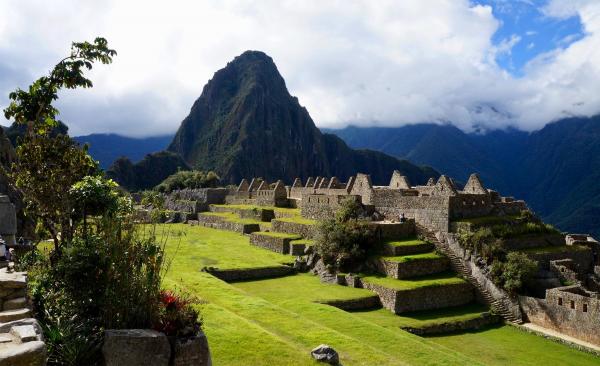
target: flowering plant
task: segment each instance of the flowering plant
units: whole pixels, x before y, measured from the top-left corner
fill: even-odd
[[[167,336],[188,337],[196,335],[201,327],[201,322],[198,311],[192,306],[199,303],[190,297],[175,293],[169,290],[162,290],[160,296],[159,316],[158,321],[154,328],[158,331],[165,333]]]

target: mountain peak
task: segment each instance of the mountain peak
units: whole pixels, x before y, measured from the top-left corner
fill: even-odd
[[[173,141],[168,149],[181,155],[186,162],[194,168],[217,171],[226,183],[237,183],[243,178],[261,176],[270,181],[281,179],[291,183],[296,177],[305,179],[309,176],[337,176],[344,180],[360,171],[373,174],[374,181],[379,182],[389,181],[389,175],[396,168],[415,182],[425,182],[429,176],[436,176],[436,172],[429,169],[422,169],[411,164],[379,153],[365,151],[357,152],[350,149],[337,137],[321,134],[305,108],[301,107],[297,99],[289,94],[284,81],[271,57],[260,51],[247,51],[232,60],[223,68],[216,72],[194,104],[189,114],[183,121]]]

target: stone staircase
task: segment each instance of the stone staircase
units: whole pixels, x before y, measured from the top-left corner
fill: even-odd
[[[522,324],[523,320],[515,315],[506,305],[502,300],[496,298],[484,287],[480,283],[472,274],[470,270],[465,265],[463,259],[459,258],[449,247],[446,243],[444,243],[437,238],[434,233],[420,225],[417,224],[417,230],[428,242],[433,243],[438,250],[446,255],[450,260],[451,266],[453,270],[463,277],[467,281],[476,288],[480,299],[491,308],[493,312],[501,316],[507,320],[517,324]]]
[[[46,346],[43,340],[42,331],[36,319],[31,318],[31,312],[27,298],[27,275],[23,272],[10,272],[3,267],[0,271],[0,366],[8,365],[13,366],[19,365],[36,366],[46,364]]]

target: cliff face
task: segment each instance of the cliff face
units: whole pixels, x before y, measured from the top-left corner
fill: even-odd
[[[351,150],[338,136],[323,135],[315,125],[306,109],[299,104],[298,99],[290,95],[283,79],[271,58],[262,52],[247,51],[233,60],[224,68],[216,72],[192,107],[190,113],[183,121],[168,150],[180,154],[189,165],[197,169],[217,171],[224,182],[237,183],[243,178],[260,176],[268,180],[283,179],[290,183],[295,177],[306,178],[310,176],[336,176],[343,180],[359,172],[371,173],[374,184],[388,183],[393,169],[401,170],[414,183],[425,183],[429,177],[439,175],[433,169],[418,167],[406,161],[402,161],[379,152]]]

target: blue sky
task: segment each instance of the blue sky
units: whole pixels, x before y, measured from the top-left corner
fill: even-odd
[[[99,1],[53,0],[50,7],[48,0],[0,0],[0,110],[8,104],[8,93],[18,87],[25,88],[34,80],[43,75],[68,52],[72,41],[90,40],[102,35],[118,53],[112,65],[98,65],[90,75],[95,85],[91,89],[61,92],[57,107],[73,135],[106,132],[135,136],[146,136],[173,133],[187,114],[208,80],[236,56],[247,50],[261,50],[273,58],[290,91],[309,112],[317,126],[337,128],[350,124],[366,126],[396,126],[418,123],[451,123],[466,131],[513,127],[528,131],[539,129],[548,123],[565,117],[597,115],[600,110],[600,0],[239,0],[103,0]],[[0,118],[0,125],[11,123]]]
[[[477,0],[472,3],[491,6],[494,17],[500,21],[500,26],[491,39],[495,45],[511,42],[516,42],[509,52],[500,53],[495,59],[500,66],[515,76],[520,77],[524,75],[524,68],[526,64],[537,56],[554,50],[558,48],[564,49],[584,37],[584,30],[579,15],[574,15],[564,18],[551,17],[543,13],[544,7],[548,4],[548,0]]]

